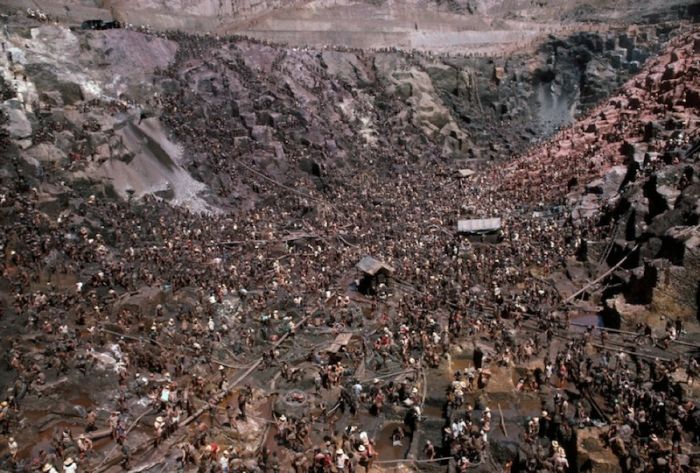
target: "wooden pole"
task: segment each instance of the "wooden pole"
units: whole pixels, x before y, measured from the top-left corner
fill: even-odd
[[[500,404],[500,403],[497,404],[498,408],[500,417],[500,424],[504,434],[507,439],[508,437],[508,435],[502,411]]]
[[[258,368],[262,364],[263,358],[260,357],[242,374],[235,379],[227,388],[214,397],[214,402],[218,403],[224,398],[239,384]],[[179,423],[176,430],[188,425],[210,409],[211,405],[208,403],[193,414]],[[121,459],[121,453],[108,461],[107,456],[98,467],[93,471],[100,472],[104,472]],[[276,342],[272,346],[273,350],[279,347],[288,337],[292,331],[286,333]],[[309,319],[311,315],[307,315],[294,325],[293,331],[295,330]],[[142,445],[141,449],[145,448],[154,442],[151,440]],[[106,463],[106,467],[99,468]]]
[[[627,354],[631,356],[636,356],[649,359],[657,359],[657,358],[661,361],[669,362],[673,360],[663,357],[647,354],[636,352],[634,352],[620,348],[613,347],[609,347],[595,343],[591,343],[592,346],[597,348],[602,349],[609,351],[618,351]]]
[[[630,252],[611,268],[603,274],[582,288],[578,291],[566,298],[563,302],[564,303],[572,302],[571,301],[591,287],[595,285],[606,277],[614,271],[624,263],[630,255],[631,255],[637,250],[639,245],[635,245]]]

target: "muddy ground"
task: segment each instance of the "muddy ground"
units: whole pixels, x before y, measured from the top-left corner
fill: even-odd
[[[88,410],[98,413],[93,452],[80,461],[82,471],[119,471],[123,453],[109,436],[108,417],[117,410],[124,418],[133,471],[177,471],[182,445],[206,429],[208,440],[235,451],[236,467],[252,469],[266,446],[288,472],[296,452],[275,436],[280,415],[310,419],[309,446],[323,446],[353,426],[373,437],[378,453],[375,469],[409,468],[429,439],[449,458],[442,430],[463,412],[445,406],[456,372],[472,369],[475,346],[489,354],[490,382],[464,395],[476,421],[487,406],[494,412],[487,452],[472,468],[484,472],[523,462],[534,454],[523,439],[526,422],[554,405],[556,393],[585,404],[592,417],[578,435],[599,442],[599,430],[621,421],[606,397],[582,391],[578,379],[555,379],[535,389],[515,389],[521,379],[531,379],[545,360],[567,350],[591,325],[616,329],[603,349],[596,337],[584,347],[595,360],[607,349],[635,349],[648,359],[681,360],[672,372],[686,399],[697,400],[697,388],[684,380],[683,369],[698,348],[697,168],[698,110],[697,60],[700,41],[688,7],[675,14],[581,31],[559,27],[530,39],[516,53],[487,55],[392,42],[367,50],[299,37],[289,46],[280,45],[274,11],[246,32],[252,37],[156,33],[124,29],[85,31],[23,13],[5,16],[2,65],[4,127],[2,173],[3,274],[0,283],[2,337],[8,347],[0,378],[12,405],[3,439],[13,434],[20,446],[13,468],[29,472],[38,458],[52,462],[56,432],[83,433]],[[369,392],[376,380],[417,389],[410,400],[423,408],[420,428],[398,448],[389,439],[411,407],[391,402],[375,417],[364,400],[356,415],[339,400],[356,380]],[[178,430],[158,448],[151,448],[158,406],[148,397],[173,381],[193,388],[203,382]],[[373,346],[386,328],[398,339],[404,322],[429,335],[449,332],[455,312],[480,329],[459,331],[446,343],[421,341],[404,357],[396,347],[386,357]],[[360,293],[362,273],[353,266],[367,253],[382,257],[397,273],[373,295]],[[488,217],[501,214],[506,222],[500,243],[455,235],[457,219]],[[570,471],[575,471],[594,452],[603,452],[588,463],[617,472],[617,458],[608,446],[580,448],[569,438]],[[239,401],[243,384],[250,388],[250,417],[233,429],[225,408]],[[646,323],[661,339],[675,319],[686,327],[669,346],[636,339]],[[342,383],[315,389],[315,377],[334,360],[346,368]],[[515,363],[501,360],[501,337],[514,351],[532,341],[539,350]],[[450,15],[464,15],[481,3],[449,2]],[[439,472],[455,467],[457,458],[432,465]],[[683,439],[684,455],[697,447],[688,434]],[[434,347],[440,355],[429,363],[425,346]],[[4,467],[14,464],[4,441]],[[296,370],[295,376],[282,375],[285,362]],[[444,14],[426,15],[437,26]],[[341,349],[330,350],[347,333]],[[544,344],[545,331],[557,333]],[[477,173],[461,180],[464,169]]]

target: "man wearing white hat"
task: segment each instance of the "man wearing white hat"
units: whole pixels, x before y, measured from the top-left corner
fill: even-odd
[[[338,472],[342,472],[346,471],[346,465],[349,460],[348,454],[347,456],[342,448],[338,448],[336,451],[336,464],[337,470]]]
[[[63,468],[63,472],[66,473],[76,473],[77,471],[77,465],[70,456],[64,461]]]
[[[10,437],[8,440],[8,448],[10,453],[13,460],[16,459],[19,449],[18,445],[14,437]]]
[[[222,473],[228,473],[229,471],[229,462],[230,454],[228,450],[223,450],[222,455],[219,460],[219,464]]]
[[[164,430],[165,426],[165,422],[163,418],[164,417],[159,416],[155,418],[154,427],[156,437],[155,441],[157,446],[160,442],[160,441],[163,437]]]
[[[368,471],[369,467],[369,458],[368,454],[367,449],[364,445],[360,445],[357,449],[359,456],[358,463],[365,468],[365,471]]]
[[[49,463],[47,463],[43,466],[42,471],[44,473],[58,473],[58,471]]]

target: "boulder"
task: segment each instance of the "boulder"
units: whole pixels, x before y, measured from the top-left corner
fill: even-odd
[[[271,130],[268,126],[256,125],[252,127],[251,134],[252,139],[258,142],[267,143],[271,140],[272,135]]]
[[[369,86],[372,82],[368,73],[356,54],[352,53],[333,51],[323,51],[320,58],[322,67],[324,67],[330,75],[334,75],[339,77],[351,84],[356,84],[360,87]]]
[[[662,254],[674,264],[681,266],[697,265],[699,263],[698,258],[700,255],[700,236],[694,226],[677,226],[669,229],[664,236]]]
[[[48,143],[40,143],[27,150],[27,154],[40,162],[62,161],[68,158],[63,151],[52,144]]]
[[[680,318],[687,321],[696,319],[698,315],[698,306],[697,295],[700,282],[698,275],[698,266],[699,256],[696,252],[693,258],[695,263],[684,266],[676,266],[671,264],[666,260],[653,260],[658,272],[656,284],[653,291],[650,307],[653,312],[663,315],[668,318]]]
[[[596,426],[577,430],[577,459],[578,471],[584,471],[592,473],[621,473],[621,468],[617,457],[610,448],[606,447],[600,438],[603,433],[603,429]]]
[[[618,42],[620,47],[626,49],[630,49],[635,47],[636,39],[628,34],[626,33],[621,33],[618,37]]]
[[[502,82],[506,75],[505,69],[504,67],[500,67],[496,66],[498,67],[494,67],[494,72],[493,74],[494,80],[498,85]]]
[[[626,175],[627,175],[627,168],[624,166],[614,166],[601,178],[595,180],[588,184],[586,187],[587,192],[601,196],[604,200],[608,200],[618,193]]]
[[[12,138],[18,139],[22,139],[30,137],[32,133],[32,127],[31,123],[24,112],[17,108],[3,105],[2,110],[7,114],[8,122],[6,128]]]
[[[434,88],[438,91],[442,91],[450,93],[455,93],[458,88],[459,75],[457,70],[444,64],[430,64],[425,66],[425,69],[432,81]]]
[[[25,65],[25,70],[38,89],[44,91],[57,91],[60,95],[62,100],[65,105],[71,105],[84,99],[83,93],[79,84],[72,82],[58,79],[57,75],[49,64],[39,63],[33,63]]]
[[[673,209],[677,200],[681,193],[681,191],[676,188],[669,185],[661,185],[656,188],[657,194],[663,199],[665,206],[669,209]]]

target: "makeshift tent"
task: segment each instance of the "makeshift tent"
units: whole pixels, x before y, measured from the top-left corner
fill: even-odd
[[[359,281],[358,290],[364,294],[376,294],[379,285],[387,282],[390,274],[394,272],[394,268],[370,256],[365,256],[356,264],[356,268],[363,273],[363,274]]]
[[[501,218],[488,218],[484,219],[467,219],[458,221],[458,233],[475,234],[495,233],[501,230]]]

